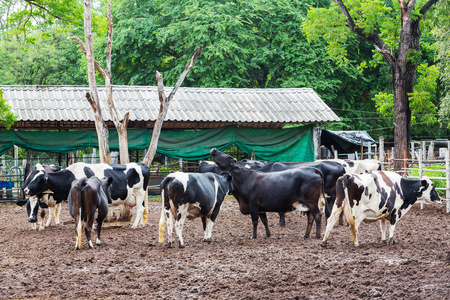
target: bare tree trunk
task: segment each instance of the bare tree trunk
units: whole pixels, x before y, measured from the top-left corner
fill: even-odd
[[[103,120],[96,82],[93,49],[91,22],[91,0],[84,0],[84,19],[85,39],[86,43],[85,54],[87,59],[88,77],[90,89],[90,93],[86,93],[86,97],[90,104],[94,112],[95,122],[98,139],[100,159],[101,163],[111,163],[111,153],[110,155],[108,136],[109,134],[107,126]]]
[[[158,92],[160,104],[160,109],[159,114],[155,122],[153,130],[151,142],[147,152],[143,160],[143,163],[150,166],[154,158],[157,149],[157,145],[160,135],[163,123],[168,111],[168,108],[171,100],[182,83],[195,62],[202,52],[203,45],[200,45],[199,47],[187,65],[185,69],[171,92],[167,98],[164,91],[163,76],[156,70],[156,76],[158,84]]]

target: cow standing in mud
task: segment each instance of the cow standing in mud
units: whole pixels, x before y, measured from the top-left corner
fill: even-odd
[[[340,214],[343,212],[345,221],[349,224],[355,246],[359,246],[358,235],[358,229],[362,221],[367,222],[374,222],[379,220],[381,229],[382,241],[390,245],[394,243],[393,237],[396,224],[409,210],[416,203],[439,203],[441,200],[435,189],[434,184],[426,176],[419,180],[406,179],[393,172],[380,172],[374,171],[370,173],[358,174],[347,174],[339,178],[336,184],[337,198],[327,225],[325,234],[323,239],[322,246],[326,246],[328,237]],[[388,221],[389,225],[389,240],[386,242],[386,227]]]
[[[204,231],[204,241],[209,242],[211,238],[212,229],[219,212],[225,196],[231,190],[231,176],[227,173],[220,175],[211,172],[205,173],[190,173],[177,172],[168,175],[160,184],[161,191],[162,205],[161,215],[159,225],[159,243],[164,243],[164,228],[167,223],[168,247],[171,247],[174,241],[173,234],[173,221],[175,218],[175,227],[176,233],[179,239],[179,247],[184,248],[184,242],[182,236],[182,230],[186,218],[191,219],[201,217]]]
[[[93,226],[95,214],[98,210],[97,223],[97,237],[96,244],[101,245],[100,237],[103,220],[108,215],[108,204],[112,203],[111,196],[111,184],[113,180],[112,177],[100,179],[95,176],[93,176],[88,179],[86,177],[79,180],[77,179],[72,182],[68,200],[69,212],[74,219],[77,233],[76,244],[75,249],[80,249],[81,247],[82,229],[84,229],[88,242],[89,248],[94,248],[91,239],[91,233]]]

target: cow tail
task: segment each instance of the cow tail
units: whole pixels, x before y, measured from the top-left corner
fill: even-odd
[[[161,186],[161,195],[162,203],[161,214],[159,224],[159,237],[158,241],[159,243],[163,243],[164,241],[164,233],[166,220],[165,215],[165,207],[164,202],[165,204],[164,197],[164,189],[162,183]]]
[[[145,193],[144,204],[143,219],[143,223],[146,224],[148,220],[148,188],[149,187],[145,188]]]

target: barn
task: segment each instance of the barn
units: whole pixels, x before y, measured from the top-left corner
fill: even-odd
[[[197,160],[209,157],[209,150],[214,147],[223,150],[234,144],[249,155],[253,155],[256,159],[272,161],[312,161],[320,143],[313,142],[318,139],[315,128],[326,122],[338,122],[339,118],[311,88],[274,89],[179,88],[170,105],[168,114],[164,122],[158,146],[157,152],[171,158],[181,158],[185,160]],[[60,153],[67,153],[90,147],[99,148],[95,129],[94,116],[85,96],[89,90],[89,86],[0,86],[3,91],[3,96],[19,119],[10,130],[0,130],[0,156],[14,145],[30,150]],[[128,140],[130,150],[142,150],[147,148],[150,142],[153,128],[159,109],[157,86],[113,86],[114,103],[120,116],[129,111]],[[105,87],[98,87],[103,116],[109,128],[109,143],[112,151],[117,151],[119,146],[117,134],[107,106]],[[166,92],[170,92],[171,88],[166,88]]]

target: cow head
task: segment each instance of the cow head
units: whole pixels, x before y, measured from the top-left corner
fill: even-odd
[[[39,170],[36,174],[31,180],[29,184],[26,186],[24,190],[25,194],[29,195],[30,196],[34,196],[43,192],[47,190],[48,188],[48,173],[43,170]]]
[[[231,156],[224,153],[220,151],[215,148],[213,148],[210,152],[215,162],[219,167],[222,171],[229,171],[232,166],[236,163],[236,159]]]
[[[31,196],[33,197],[30,197],[25,200],[18,201],[15,203],[19,206],[27,205],[27,210],[28,222],[35,223],[37,222],[37,215],[39,207],[44,208],[48,208],[47,204],[39,200],[40,199],[36,196]]]
[[[113,182],[113,178],[111,177],[105,177],[100,180],[101,184],[101,186],[106,195],[108,200],[108,204],[110,204],[112,203],[111,192],[111,183]]]
[[[227,171],[223,171],[220,175],[221,176],[225,179],[228,184],[228,194],[232,194],[233,190],[233,186],[232,181],[233,178],[231,174]]]
[[[427,177],[423,176],[420,181],[420,188],[418,192],[417,193],[417,202],[420,203],[420,202],[427,203],[440,203],[443,201],[442,200],[438,194],[435,189],[435,187],[431,180]]]

